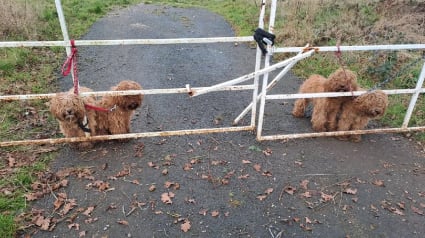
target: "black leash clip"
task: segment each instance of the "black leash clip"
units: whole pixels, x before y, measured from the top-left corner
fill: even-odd
[[[267,49],[265,45],[274,45],[275,35],[268,32],[260,28],[257,28],[255,31],[254,38],[262,52],[263,56],[264,55],[267,53]]]

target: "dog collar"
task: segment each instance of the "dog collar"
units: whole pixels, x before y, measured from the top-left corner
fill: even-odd
[[[89,127],[88,128],[89,122],[86,116],[84,116],[84,118],[82,122],[80,121],[79,120],[78,125],[80,128],[81,129],[86,133],[90,133],[91,131]]]

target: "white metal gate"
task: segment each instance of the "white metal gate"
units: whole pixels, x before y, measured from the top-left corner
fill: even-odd
[[[253,96],[252,101],[234,121],[234,126],[229,127],[155,132],[134,133],[126,134],[70,138],[11,141],[0,142],[0,147],[33,144],[54,144],[59,143],[117,139],[165,136],[199,134],[256,130],[257,140],[271,140],[356,134],[404,132],[425,130],[425,126],[413,127],[408,126],[414,108],[420,94],[425,92],[423,85],[425,74],[425,62],[420,73],[415,89],[382,90],[388,94],[413,94],[401,128],[389,128],[368,130],[289,134],[262,136],[265,105],[266,100],[278,100],[304,98],[346,96],[359,95],[366,92],[362,91],[342,93],[281,94],[277,95],[267,95],[268,91],[299,61],[309,57],[316,53],[334,51],[406,50],[425,50],[425,44],[380,45],[327,47],[290,47],[276,48],[268,44],[268,52],[265,57],[263,68],[261,64],[261,51],[257,46],[255,72],[225,82],[207,87],[191,88],[189,84],[181,88],[136,90],[126,91],[105,91],[80,94],[102,96],[106,95],[163,94],[185,93],[192,97],[215,91],[253,90]],[[231,42],[250,42],[254,40],[252,36],[245,37],[186,38],[170,39],[145,39],[123,40],[74,40],[76,46],[100,45],[133,45],[192,44]],[[65,47],[68,57],[71,53],[71,45],[60,0],[55,0],[56,7],[64,39],[63,41],[32,41],[10,42],[0,42],[0,47],[35,47],[58,46]],[[0,96],[0,101],[43,99],[54,97],[55,93],[47,94],[12,95]],[[270,65],[272,55],[276,53],[289,53],[287,52],[298,53],[297,55],[283,61]],[[275,15],[277,6],[277,0],[271,0],[271,4],[268,32],[274,32]],[[259,22],[259,28],[264,28],[264,19],[266,8],[266,0],[262,0]],[[251,110],[251,121],[249,126],[236,126],[239,121]],[[269,84],[269,72],[283,68],[273,80]],[[259,86],[260,76],[263,76],[261,90]],[[251,84],[239,85],[241,83],[252,80]],[[259,104],[258,121],[256,117],[258,100]]]

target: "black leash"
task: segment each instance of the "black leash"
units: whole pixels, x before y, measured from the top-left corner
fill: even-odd
[[[266,45],[274,45],[275,35],[268,32],[260,28],[257,28],[255,31],[254,35],[254,39],[257,43],[262,52],[263,56],[264,55],[268,53],[267,50]]]

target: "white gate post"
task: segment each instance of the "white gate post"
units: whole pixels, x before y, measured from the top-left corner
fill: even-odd
[[[264,115],[265,102],[267,90],[268,80],[268,73],[267,73],[263,75],[262,90],[261,94],[260,108],[258,124],[257,131],[257,140],[261,140],[260,139],[262,133],[262,130]],[[269,29],[268,29],[271,34],[274,30],[275,16],[277,4],[277,0],[272,0],[271,7],[270,17],[269,22]],[[268,67],[270,63],[270,59],[273,52],[272,53],[271,45],[268,44],[267,50],[268,52],[265,59],[265,63],[264,67]],[[256,103],[256,101],[253,101],[253,103]],[[252,99],[256,100],[256,98]]]
[[[425,77],[425,62],[424,64],[419,77],[416,85],[415,92],[412,96],[408,109],[405,116],[404,121],[402,125],[402,128],[407,128],[412,114],[417,101],[418,97],[421,92],[421,89],[423,85]]]

